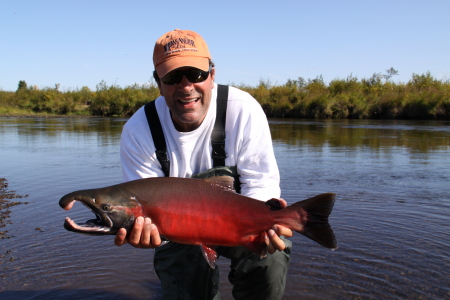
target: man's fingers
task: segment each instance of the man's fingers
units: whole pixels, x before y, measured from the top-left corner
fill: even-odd
[[[280,207],[285,208],[287,207],[287,202],[282,198],[277,199],[279,200],[279,203]]]
[[[283,251],[286,247],[284,241],[277,235],[273,229],[270,229],[268,232],[270,243],[268,246],[268,250],[271,254],[275,252],[275,250]]]
[[[265,237],[267,246],[267,251],[271,254],[272,254],[277,250],[272,243],[269,237],[270,233],[271,235],[271,231],[274,232],[272,231],[274,230],[269,230],[269,234],[265,233]]]
[[[287,203],[284,199],[280,198],[273,198],[267,201],[266,200],[266,204],[268,204],[274,207],[279,208],[285,208],[287,207]]]
[[[153,248],[161,245],[161,238],[158,230],[156,226],[157,225],[151,224],[151,243]]]
[[[128,243],[132,246],[138,248],[155,248],[161,245],[161,238],[158,230],[156,226],[152,223],[150,218],[138,217],[136,219],[132,229],[128,237],[127,236],[127,230],[123,228],[119,229],[114,240],[114,242],[117,246],[121,246],[126,243]]]
[[[150,246],[151,238],[150,234],[151,232],[151,221],[149,218],[145,218],[144,221],[143,228],[141,234],[140,241],[140,245],[143,247],[148,247]]]
[[[141,234],[144,226],[144,218],[142,217],[138,217],[135,222],[133,228],[130,233],[130,235],[128,239],[128,241],[132,246],[136,247],[140,247]]]
[[[140,247],[145,248],[153,248],[157,247],[161,244],[161,240],[158,229],[155,225],[151,223],[151,219],[149,218],[145,218],[144,221],[143,228],[140,241]]]
[[[290,229],[280,225],[274,225],[273,228],[268,231],[268,244],[267,248],[269,253],[272,254],[277,250],[279,251],[283,251],[286,247],[285,243],[284,242],[280,237],[282,235],[287,237],[291,237],[293,233]]]
[[[117,232],[117,233],[114,240],[115,245],[120,247],[128,242],[126,238],[127,233],[126,229],[122,228]]]
[[[282,235],[286,237],[292,237],[293,233],[292,230],[286,227],[279,225],[274,225],[273,228],[277,235]]]

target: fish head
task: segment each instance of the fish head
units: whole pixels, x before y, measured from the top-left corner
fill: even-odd
[[[66,218],[64,226],[66,230],[93,235],[115,235],[120,228],[131,229],[137,216],[143,216],[143,210],[137,198],[131,193],[117,186],[111,186],[111,187],[99,189],[83,190],[70,193],[64,196],[60,199],[59,204],[64,210],[70,210],[76,201],[78,201],[86,206],[95,214],[96,218],[88,220],[83,224],[78,224],[68,217]]]

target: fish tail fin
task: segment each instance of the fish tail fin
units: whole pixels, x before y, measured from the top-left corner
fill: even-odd
[[[295,222],[290,222],[289,227],[290,228],[304,235],[325,247],[333,249],[337,249],[337,242],[332,229],[328,221],[328,218],[333,208],[336,194],[332,193],[324,193],[308,199],[294,203],[287,208],[287,210],[294,210],[299,217]]]

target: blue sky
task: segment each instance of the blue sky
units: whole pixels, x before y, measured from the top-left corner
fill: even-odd
[[[79,0],[74,1],[64,0],[0,0],[0,90],[15,91],[20,79],[42,88],[60,85],[60,90],[75,90],[87,86],[93,90],[103,80],[109,85],[114,84],[124,87],[135,83],[144,84],[150,82],[153,68],[152,53],[155,41],[164,33],[176,28],[193,30],[201,34],[207,42],[217,68],[216,82],[226,84],[245,84],[256,86],[261,79],[276,84],[283,84],[289,79],[313,79],[321,75],[326,82],[351,75],[361,78],[369,78],[375,73],[385,73],[391,66],[400,73],[392,79],[397,82],[407,82],[413,73],[423,74],[429,71],[438,80],[450,80],[450,0],[405,1],[401,0],[379,1],[310,1],[264,1],[209,1]]]

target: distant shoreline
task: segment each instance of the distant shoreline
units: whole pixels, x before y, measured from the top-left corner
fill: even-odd
[[[359,79],[350,75],[345,79],[336,79],[325,85],[321,76],[314,79],[306,79],[289,80],[283,85],[273,85],[268,81],[261,80],[259,85],[255,87],[243,85],[237,87],[253,96],[260,104],[267,116],[272,118],[319,119],[357,119],[450,120],[450,80],[444,81],[437,80],[428,73],[420,75],[414,74],[408,83],[395,83],[389,79],[394,75],[375,74],[370,78]],[[145,104],[157,98],[160,94],[157,84],[132,85],[123,88],[115,85],[108,86],[102,81],[94,92],[86,87],[77,90],[59,91],[58,87],[39,89],[35,87],[28,88],[26,82],[21,81],[16,92],[0,91],[0,116],[33,117],[66,116],[119,117],[129,117]]]

